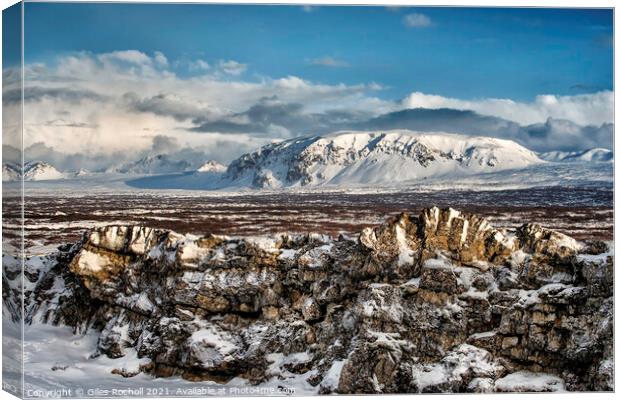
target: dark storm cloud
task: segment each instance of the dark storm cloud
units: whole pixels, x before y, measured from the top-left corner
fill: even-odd
[[[180,147],[179,143],[177,139],[173,137],[162,135],[158,135],[153,137],[152,144],[151,148],[153,153],[157,154],[168,153],[178,151]]]
[[[204,121],[194,120],[200,124],[192,130],[202,132],[241,133],[267,134],[272,131],[274,126],[280,127],[289,131],[296,130],[303,125],[309,123],[309,116],[302,114],[303,105],[296,103],[283,103],[278,101],[276,97],[261,98],[259,102],[252,106],[244,112],[232,114],[223,118],[211,121],[205,120]]]
[[[367,119],[366,113],[343,110],[330,110],[320,113],[306,113],[303,104],[295,103],[280,102],[277,96],[263,98],[244,112],[238,113],[213,121],[204,121],[191,130],[199,132],[273,134],[275,127],[280,127],[285,129],[287,133],[279,137],[289,137],[313,134],[322,134],[351,127],[351,124]]]
[[[281,138],[310,134],[320,134],[340,129],[350,123],[362,121],[367,118],[367,113],[342,110],[330,110],[320,113],[306,113],[303,104],[292,102],[281,102],[277,96],[264,97],[244,111],[216,117],[214,112],[206,106],[198,106],[192,103],[171,95],[162,94],[148,98],[141,99],[134,93],[126,93],[121,100],[129,110],[139,113],[150,113],[162,116],[167,116],[179,121],[191,121],[195,126],[188,130],[196,132],[211,132],[237,134],[246,133],[261,137],[270,136]]]
[[[20,150],[12,146],[8,145],[3,145],[2,148],[2,158],[4,163],[10,163],[17,164],[21,163],[21,154]]]
[[[241,142],[234,140],[219,139],[214,142],[213,150],[207,152],[207,156],[205,160],[211,159],[219,162],[223,164],[227,164],[242,155],[256,150],[258,146],[251,142]]]
[[[24,149],[24,159],[26,162],[33,161],[43,161],[52,165],[62,171],[76,171],[83,168],[93,171],[99,171],[104,170],[115,163],[125,162],[129,160],[129,154],[124,152],[117,152],[105,155],[101,154],[89,155],[76,153],[68,154],[53,148],[42,142],[38,142],[29,146]]]
[[[265,133],[266,127],[260,124],[244,123],[233,122],[224,120],[218,120],[210,122],[204,122],[197,126],[189,129],[192,131],[197,132],[207,132],[230,133],[254,133],[256,134]]]
[[[525,125],[496,116],[485,115],[466,109],[440,108],[436,109],[422,108],[403,109],[375,116],[366,111],[357,111],[350,108],[337,109],[333,107],[321,112],[310,112],[304,102],[287,102],[274,95],[263,97],[244,111],[229,114],[215,113],[206,105],[199,105],[173,95],[162,94],[141,100],[135,93],[127,93],[122,97],[125,104],[134,112],[146,112],[169,117],[179,121],[188,121],[195,125],[188,130],[195,132],[228,134],[235,135],[246,134],[258,138],[286,139],[298,136],[318,135],[341,130],[379,130],[406,129],[429,132],[438,131],[481,136],[487,136],[513,140],[535,151],[564,150],[582,150],[594,147],[611,147],[613,124],[597,126],[581,126],[570,121],[550,118],[544,123]],[[576,84],[574,90],[585,90],[584,84]]]
[[[135,93],[129,92],[123,95],[121,100],[130,111],[145,113],[150,113],[161,116],[166,116],[171,117],[178,121],[194,120],[198,121],[208,117],[211,113],[207,106],[196,105],[196,102],[191,102],[171,94],[159,94],[151,97],[141,98]]]
[[[104,101],[106,97],[95,92],[82,89],[60,88],[50,88],[34,86],[24,88],[24,101],[29,102],[39,101],[44,98],[49,98],[76,103],[83,100]],[[20,88],[3,90],[3,101],[7,103],[18,103],[22,101]]]
[[[187,147],[189,146],[182,147],[177,139],[173,137],[164,135],[158,135],[153,138],[150,150],[146,152],[150,155],[166,154],[172,160],[180,161],[181,160],[186,161],[196,168],[203,164],[208,158],[207,149],[201,148]]]
[[[613,137],[614,125],[610,123],[603,124],[600,126],[581,126],[567,120],[548,119],[545,123],[535,124],[529,125],[521,128],[518,136],[513,139],[533,150],[541,152],[559,150],[567,151],[584,150],[597,147],[601,147],[609,149],[613,149]]]
[[[308,127],[316,127],[319,123],[323,123],[323,132],[315,128],[307,134],[322,134],[330,131],[350,129],[361,130],[380,130],[403,129],[432,132],[440,131],[470,135],[487,136],[513,140],[532,150],[539,152],[558,150],[571,151],[602,147],[612,149],[614,124],[604,124],[600,126],[580,126],[568,120],[549,119],[544,123],[521,126],[515,123],[494,117],[483,116],[471,111],[463,111],[447,109],[434,110],[422,109],[405,110],[387,114],[362,122],[351,122],[351,115],[347,113],[331,113],[306,115],[297,119],[284,115],[285,110],[300,111],[298,107],[282,105],[276,107],[257,107],[243,114],[257,121],[253,124],[238,124],[236,131],[243,132],[247,130],[264,129],[266,125],[275,123],[298,124],[314,121]],[[259,145],[251,141],[243,141],[229,129],[231,140],[224,138],[209,142],[209,146],[192,147],[180,145],[176,138],[163,135],[155,136],[149,149],[136,153],[118,153],[103,155],[66,154],[52,148],[43,143],[35,143],[25,149],[25,161],[39,160],[48,162],[61,170],[74,170],[85,168],[94,171],[102,170],[149,155],[167,154],[171,160],[184,160],[197,167],[209,159],[225,163],[245,153],[255,150]],[[3,149],[3,159],[7,162],[18,163],[21,157],[18,149],[4,144]],[[222,128],[226,121],[211,123],[210,128]],[[360,116],[355,115],[353,121]]]
[[[383,115],[355,125],[355,129],[367,129],[371,130],[384,129],[408,129],[420,131],[439,131],[469,135],[488,136],[513,140],[532,150],[540,152],[555,150],[583,150],[595,147],[613,148],[613,124],[604,124],[600,126],[581,126],[570,121],[550,118],[544,123],[522,126],[514,122],[495,117],[481,115],[472,111],[465,111],[450,109],[409,109]]]
[[[284,103],[278,102],[277,98],[272,97],[270,98],[264,98],[247,110],[243,115],[247,116],[253,122],[264,125],[273,124],[284,126],[295,123],[296,121],[302,114],[303,105],[298,103]]]
[[[5,86],[11,84],[20,84],[22,75],[21,70],[21,68],[7,68],[2,70],[2,76],[3,86]]]
[[[506,137],[515,135],[520,128],[519,124],[496,117],[486,116],[470,111],[464,111],[444,108],[440,109],[429,109],[418,108],[399,111],[382,115],[356,125],[355,129],[408,129],[422,131],[437,131],[476,135],[501,136]]]
[[[70,121],[66,121],[62,119],[56,119],[54,120],[48,121],[42,124],[42,125],[49,126],[61,127],[82,128],[96,128],[99,126],[96,124],[92,124],[81,122]]]
[[[307,114],[303,113],[303,107],[297,104],[267,104],[263,103],[252,107],[244,113],[236,114],[232,118],[247,121],[243,123],[226,120],[220,120],[203,123],[191,130],[202,132],[247,133],[267,135],[270,127],[274,125],[284,127],[289,132],[287,137],[310,135],[318,135],[340,130],[381,130],[404,129],[427,132],[445,132],[479,136],[487,136],[513,140],[532,150],[540,152],[554,150],[583,150],[595,147],[612,148],[613,124],[604,124],[600,126],[581,126],[570,121],[550,118],[544,123],[523,126],[517,123],[497,117],[481,115],[473,111],[448,109],[410,109],[384,114],[374,118],[366,119],[364,114],[345,111],[332,111],[323,113]]]
[[[139,152],[117,152],[110,154],[100,154],[88,155],[76,153],[70,154],[64,153],[44,144],[46,143],[39,142],[25,148],[24,153],[24,161],[43,161],[51,164],[62,171],[75,171],[82,168],[92,171],[103,171],[111,167],[118,167],[125,163],[134,161],[148,155],[167,154],[171,160],[184,160],[197,168],[209,158],[206,149],[200,148],[181,147],[176,138],[160,135],[154,137],[150,148]],[[4,144],[3,149],[3,162],[19,163],[21,159],[20,150]],[[222,155],[229,156],[231,152],[231,146],[224,146]],[[245,147],[237,148],[236,156],[239,151],[245,151]]]

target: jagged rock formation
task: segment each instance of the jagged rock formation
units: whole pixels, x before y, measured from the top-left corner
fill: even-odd
[[[432,208],[415,217],[403,214],[378,227],[365,229],[357,238],[337,238],[315,235],[233,238],[210,235],[199,237],[137,226],[111,226],[90,231],[80,243],[62,248],[48,261],[48,272],[28,274],[27,320],[70,325],[80,332],[89,329],[101,332],[95,354],[118,359],[132,347],[144,361],[137,370],[118,369],[114,372],[129,378],[141,372],[161,376],[179,375],[188,380],[226,382],[238,376],[253,384],[297,376],[320,393],[464,392],[575,390],[613,390],[613,259],[605,243],[583,243],[531,223],[511,232],[494,229],[485,219],[453,210]]]

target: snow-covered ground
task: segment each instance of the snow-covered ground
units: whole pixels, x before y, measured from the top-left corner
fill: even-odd
[[[613,182],[606,179],[606,170],[589,169],[590,173],[577,171],[573,175],[565,163],[564,168],[555,171],[557,179],[547,174],[531,174],[529,182],[522,177],[524,173],[506,174],[506,181],[494,176],[495,187],[491,180],[472,182],[475,178],[438,182],[425,188],[421,186],[382,188],[378,187],[293,189],[272,191],[260,190],[247,190],[234,192],[175,189],[141,189],[129,187],[121,180],[100,184],[85,179],[80,185],[76,180],[28,182],[26,186],[27,209],[26,230],[27,247],[30,254],[42,254],[61,243],[78,240],[86,229],[113,224],[137,224],[195,234],[213,233],[229,235],[250,234],[254,235],[287,231],[298,233],[316,232],[334,235],[358,232],[366,226],[378,224],[388,217],[404,211],[415,212],[432,205],[449,206],[489,217],[498,227],[515,227],[528,220],[579,238],[610,239],[613,226]],[[2,226],[8,231],[13,230],[12,238],[19,239],[20,220],[8,218]],[[17,191],[14,196],[5,196],[3,206],[18,209],[21,198]],[[521,182],[509,185],[511,177]],[[520,188],[529,184],[536,187]],[[544,180],[535,180],[538,175]]]
[[[318,388],[310,385],[305,374],[298,375],[282,371],[282,366],[290,362],[292,357],[304,357],[304,354],[289,355],[273,354],[267,358],[272,362],[270,368],[275,371],[281,371],[285,379],[275,379],[255,386],[240,378],[235,378],[225,384],[207,381],[203,382],[192,382],[179,377],[167,378],[157,378],[138,371],[141,365],[147,364],[150,360],[138,358],[135,351],[128,351],[124,357],[117,359],[111,359],[104,355],[93,357],[99,335],[96,331],[84,334],[74,334],[69,327],[36,324],[25,327],[24,339],[25,397],[51,397],[55,394],[59,394],[63,397],[81,397],[94,398],[117,397],[160,397],[164,396],[189,397],[259,395],[309,395],[317,393]],[[19,359],[20,340],[19,335],[19,326],[3,320],[4,348],[16,350],[12,352],[15,359]],[[19,364],[15,364],[4,377],[6,382],[19,386],[20,378]],[[126,377],[111,372],[116,369],[131,373],[138,372],[134,377]],[[334,371],[334,381],[338,380],[338,371]]]
[[[156,378],[139,370],[151,360],[139,357],[133,349],[127,349],[121,358],[111,359],[104,355],[96,355],[98,332],[75,334],[67,327],[57,327],[36,323],[25,326],[23,359],[26,397],[38,397],[59,394],[63,397],[158,397],[166,396],[201,397],[209,395],[315,395],[321,389],[307,382],[313,371],[297,374],[288,371],[285,365],[308,360],[310,355],[304,352],[288,354],[274,353],[267,355],[270,370],[275,377],[257,386],[252,385],[244,379],[236,378],[224,384],[213,382],[192,382],[179,378]],[[419,390],[433,389],[446,382],[459,380],[472,369],[490,377],[502,366],[489,361],[489,352],[469,345],[462,345],[452,350],[439,362],[415,365],[412,370],[413,378]],[[471,382],[472,388],[501,391],[565,391],[565,382],[557,376],[525,371],[518,371],[495,380],[486,377]],[[20,327],[3,319],[5,357],[17,361],[8,370],[4,381],[15,385],[19,383],[20,376],[19,365],[21,341]],[[404,309],[395,303],[384,304],[381,295],[386,284],[374,283],[369,286],[369,294],[378,295],[363,303],[364,314],[370,317],[382,311],[399,322]],[[210,325],[205,325],[191,335],[192,342],[204,342],[222,354],[234,351],[234,344],[224,336],[211,330]],[[478,268],[460,267],[457,280],[469,297],[486,298],[487,293],[474,289],[472,275]],[[523,302],[535,303],[551,289],[570,287],[559,283],[552,283],[537,290],[521,291]],[[323,379],[321,386],[337,387],[344,361],[335,361]],[[403,231],[397,225],[396,236],[400,249],[399,259],[408,263],[410,249],[402,237]],[[454,265],[445,258],[427,260],[425,269],[448,269],[454,273]],[[309,253],[308,266],[332,250],[333,244],[319,246]],[[264,250],[275,249],[274,238],[252,237],[248,240]],[[43,257],[30,257],[26,266],[43,271],[50,267]],[[609,251],[597,256],[578,256],[587,261],[601,261],[614,254],[613,243],[609,242]],[[398,336],[377,331],[377,340],[388,344],[400,340]],[[568,247],[577,248],[579,244],[567,238]],[[418,278],[404,284],[418,286],[421,282]],[[478,339],[492,333],[478,333]],[[450,211],[450,218],[458,216],[456,212]],[[16,260],[7,260],[3,264],[9,265]],[[30,284],[25,287],[30,292],[34,287]],[[188,258],[193,258],[195,254],[187,254]],[[130,376],[124,377],[114,371]]]
[[[284,189],[332,191],[337,190],[406,190],[411,189],[436,190],[446,189],[499,190],[540,186],[572,185],[586,185],[601,181],[613,183],[613,153],[606,149],[594,149],[578,152],[552,152],[537,154],[513,141],[487,137],[478,137],[439,132],[419,132],[400,129],[389,131],[342,131],[320,136],[296,138],[263,146],[232,161],[227,167],[211,160],[197,166],[184,160],[173,160],[167,154],[150,155],[131,163],[109,168],[104,172],[59,172],[52,165],[39,161],[26,163],[24,177],[31,191],[87,188],[91,190],[168,190],[172,189],[235,192],[253,189],[280,190]],[[19,175],[17,166],[6,164],[3,168],[3,180],[13,180]]]
[[[286,355],[275,353],[266,357],[271,364],[268,370],[284,379],[275,378],[255,386],[240,378],[235,378],[224,384],[210,381],[192,382],[178,377],[157,378],[139,371],[140,366],[147,364],[150,360],[137,357],[135,351],[128,350],[126,355],[118,359],[111,359],[104,355],[93,357],[99,333],[74,334],[70,328],[38,324],[25,327],[24,338],[25,397],[81,397],[96,398],[119,397],[188,397],[258,395],[317,395],[319,388],[310,385],[307,380],[312,371],[302,374],[295,374],[287,371],[282,367],[292,361],[302,361],[309,357],[305,352]],[[458,375],[468,368],[493,369],[486,361],[487,351],[463,344],[454,354],[436,364],[420,365],[414,370],[414,377],[420,388],[446,381],[453,375]],[[488,390],[508,392],[521,391],[565,391],[563,380],[554,375],[520,371],[501,378],[494,382],[471,382]],[[344,362],[340,361],[334,363],[322,383],[336,388]],[[19,339],[11,336],[19,331],[3,324],[7,345],[19,350]],[[15,385],[19,384],[19,370],[13,367],[5,377],[5,381]],[[118,370],[136,375],[127,378],[112,372]]]
[[[54,179],[25,182],[26,195],[31,197],[28,221],[29,253],[46,255],[62,241],[58,232],[69,233],[73,241],[85,229],[108,224],[143,223],[188,232],[217,232],[218,228],[234,235],[256,229],[255,234],[283,229],[320,231],[321,227],[329,226],[329,233],[359,231],[359,224],[374,225],[391,213],[404,211],[434,202],[464,202],[469,205],[523,207],[523,211],[495,212],[492,216],[503,227],[524,221],[520,212],[550,227],[564,230],[575,229],[589,235],[613,219],[613,209],[607,205],[608,194],[613,188],[613,162],[537,162],[534,155],[530,162],[505,162],[507,167],[490,171],[485,167],[468,174],[453,174],[452,167],[428,175],[410,174],[378,156],[375,163],[366,160],[345,174],[340,171],[319,185],[265,190],[249,189],[242,178],[234,185],[215,190],[211,183],[224,169],[220,166],[207,165],[202,171],[160,175],[147,175],[119,173],[82,174],[66,179]],[[212,382],[195,383],[178,378],[155,378],[142,372],[128,379],[110,372],[117,367],[136,372],[146,362],[130,352],[122,358],[113,360],[103,356],[93,358],[98,334],[74,335],[69,328],[44,325],[26,326],[24,356],[27,390],[73,389],[81,389],[88,397],[185,396],[262,394],[278,395],[294,389],[296,394],[316,394],[317,389],[306,382],[307,376],[290,374],[285,380],[271,381],[254,388],[241,379],[235,379],[225,385]],[[533,382],[544,389],[563,390],[563,383],[553,376],[527,375],[516,373],[494,383],[496,390],[517,390],[526,382]],[[5,355],[19,361],[19,327],[3,321]],[[529,207],[544,205],[546,201],[551,206],[568,206],[591,207],[587,211],[571,209],[553,217],[547,210],[532,211]],[[420,379],[432,382],[445,368],[441,365],[432,365],[420,373]],[[290,355],[272,354],[272,369],[279,369],[291,357],[304,358],[303,354]],[[389,180],[367,179],[366,173],[376,177],[375,172],[385,177],[403,173],[404,178],[392,185]],[[4,379],[10,382],[19,381],[19,368],[12,368]],[[336,364],[328,374],[332,382],[338,381],[341,365]],[[20,182],[3,182],[7,189],[19,189]],[[481,158],[494,164],[496,156],[485,153]],[[19,227],[5,220],[7,229]],[[311,170],[314,177],[322,171]],[[103,391],[117,389],[116,394]],[[378,163],[385,167],[372,166]]]
[[[504,190],[554,186],[581,187],[596,187],[602,185],[613,186],[613,162],[548,162],[520,168],[456,176],[446,175],[399,181],[395,183],[388,181],[380,183],[374,182],[369,184],[340,182],[335,184],[259,190],[240,185],[217,188],[213,183],[215,172],[191,172],[157,175],[110,174],[104,173],[79,176],[69,179],[34,181],[25,182],[26,195],[54,195],[60,193],[64,195],[83,195],[85,189],[90,193],[160,193],[164,195],[176,193],[187,195],[212,195],[280,192],[284,190],[290,192],[314,193],[335,192],[358,193],[387,193],[411,190],[437,191],[442,190]],[[2,182],[7,189],[19,189],[20,182]]]

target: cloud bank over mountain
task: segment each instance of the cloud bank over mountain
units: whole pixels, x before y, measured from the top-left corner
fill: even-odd
[[[351,85],[314,82],[296,76],[270,77],[259,75],[243,60],[211,60],[205,57],[193,60],[170,60],[161,51],[148,54],[135,49],[98,54],[87,52],[66,54],[46,63],[29,63],[25,69],[25,133],[26,159],[39,157],[63,169],[104,169],[112,163],[135,159],[137,155],[164,153],[189,160],[214,159],[224,163],[264,144],[303,135],[320,134],[343,129],[411,129],[425,131],[441,131],[512,139],[534,151],[581,150],[593,147],[611,147],[613,138],[613,92],[606,91],[570,96],[541,95],[529,102],[500,99],[465,100],[415,92],[402,99],[390,100],[381,97],[383,86],[374,82]],[[4,113],[17,113],[21,94],[15,71],[3,70]],[[18,127],[14,124],[5,124],[6,138]],[[9,140],[5,144],[18,147]]]
[[[412,93],[404,99],[402,103],[405,108],[426,108],[430,109],[449,108],[459,110],[468,110],[513,121],[525,125],[539,123],[549,118],[569,120],[580,125],[599,125],[613,121],[613,93],[609,91],[602,91],[598,93],[569,96],[539,95],[531,102],[520,102],[507,99],[496,99],[464,100],[433,95],[416,92]]]
[[[482,135],[514,140],[530,149],[541,152],[556,150],[582,150],[597,147],[613,148],[613,123],[603,123],[599,125],[579,125],[569,120],[549,117],[543,122],[524,125],[509,120],[494,116],[483,115],[470,110],[460,110],[448,108],[431,109],[427,108],[415,108],[402,110],[382,115],[359,124],[358,128],[369,129],[394,129],[403,128],[421,131],[441,131],[473,135]]]

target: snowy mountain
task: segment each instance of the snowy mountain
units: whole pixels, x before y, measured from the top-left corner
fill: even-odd
[[[24,168],[24,180],[31,181],[54,180],[59,179],[63,179],[67,176],[59,171],[53,166],[45,162],[39,161],[33,161],[26,164]]]
[[[595,148],[587,150],[571,152],[555,151],[543,153],[538,156],[544,160],[556,162],[609,162],[613,161],[613,152],[610,150],[602,148]]]
[[[86,169],[82,168],[73,173],[72,176],[76,178],[80,178],[90,176],[92,175],[92,172]]]
[[[29,181],[36,181],[51,180],[64,179],[66,178],[65,174],[59,171],[54,167],[46,162],[38,161],[25,163],[24,170],[24,180]],[[3,164],[3,181],[20,181],[20,166],[13,164]]]
[[[346,131],[323,136],[295,139],[267,145],[256,151],[242,156],[230,164],[226,178],[232,186],[247,186],[257,188],[334,185],[381,185],[441,177],[455,178],[460,176],[520,168],[543,162],[535,153],[512,141],[485,137],[475,137],[443,133],[424,133],[404,130],[381,132],[366,132]]]
[[[165,154],[160,154],[156,155],[148,155],[136,161],[125,164],[123,166],[113,169],[108,172],[114,172],[130,174],[160,174],[184,172],[192,169],[191,163],[183,160],[174,160]]]
[[[20,178],[20,167],[17,165],[12,164],[8,163],[4,163],[2,167],[2,180],[3,182],[12,181],[18,181]]]
[[[202,166],[197,169],[197,172],[209,172],[222,173],[226,171],[227,167],[213,160],[208,160],[210,161],[205,162]]]

